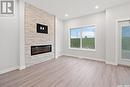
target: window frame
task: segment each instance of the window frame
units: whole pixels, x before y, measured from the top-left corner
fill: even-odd
[[[96,50],[96,30],[97,28],[95,24],[91,25],[88,25],[75,27],[70,27],[68,30],[68,35],[69,33],[68,38],[69,36],[68,40],[69,38],[69,49],[74,50],[80,50],[91,51],[95,52]],[[95,27],[95,33],[94,31],[95,37],[95,48],[94,49],[84,48],[82,46],[82,29],[85,27]],[[75,48],[71,47],[71,42],[70,44],[71,40],[71,30],[76,28],[81,28],[80,31],[80,48]]]

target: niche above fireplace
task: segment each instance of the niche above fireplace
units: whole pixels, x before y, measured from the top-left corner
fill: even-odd
[[[36,55],[46,53],[52,52],[52,45],[39,45],[37,46],[31,46],[31,55]]]

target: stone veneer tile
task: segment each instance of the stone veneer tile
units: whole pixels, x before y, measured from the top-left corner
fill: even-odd
[[[32,5],[26,3],[25,8],[25,53],[26,63],[27,65],[31,65],[42,62],[42,61],[52,58],[54,58],[54,21],[55,19],[53,15],[51,15],[44,11],[35,7]],[[35,55],[36,56],[31,56],[31,46],[36,45],[48,45],[46,44],[51,44],[53,48],[53,51],[50,53]],[[38,33],[37,34],[36,27],[36,23],[44,24],[48,25],[49,32],[48,34]]]

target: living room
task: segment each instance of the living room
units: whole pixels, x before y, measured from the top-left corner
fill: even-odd
[[[130,76],[129,78],[130,70],[130,10],[130,0],[106,0],[108,1],[100,0],[76,0],[78,1],[70,0],[56,0],[54,1],[48,0],[0,0],[0,36],[1,43],[0,44],[0,87],[130,87]]]

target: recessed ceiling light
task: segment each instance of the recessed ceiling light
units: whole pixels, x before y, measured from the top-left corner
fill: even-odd
[[[70,15],[66,14],[65,13],[65,17],[68,17]]]
[[[95,9],[99,9],[99,6],[97,5],[96,4]]]

